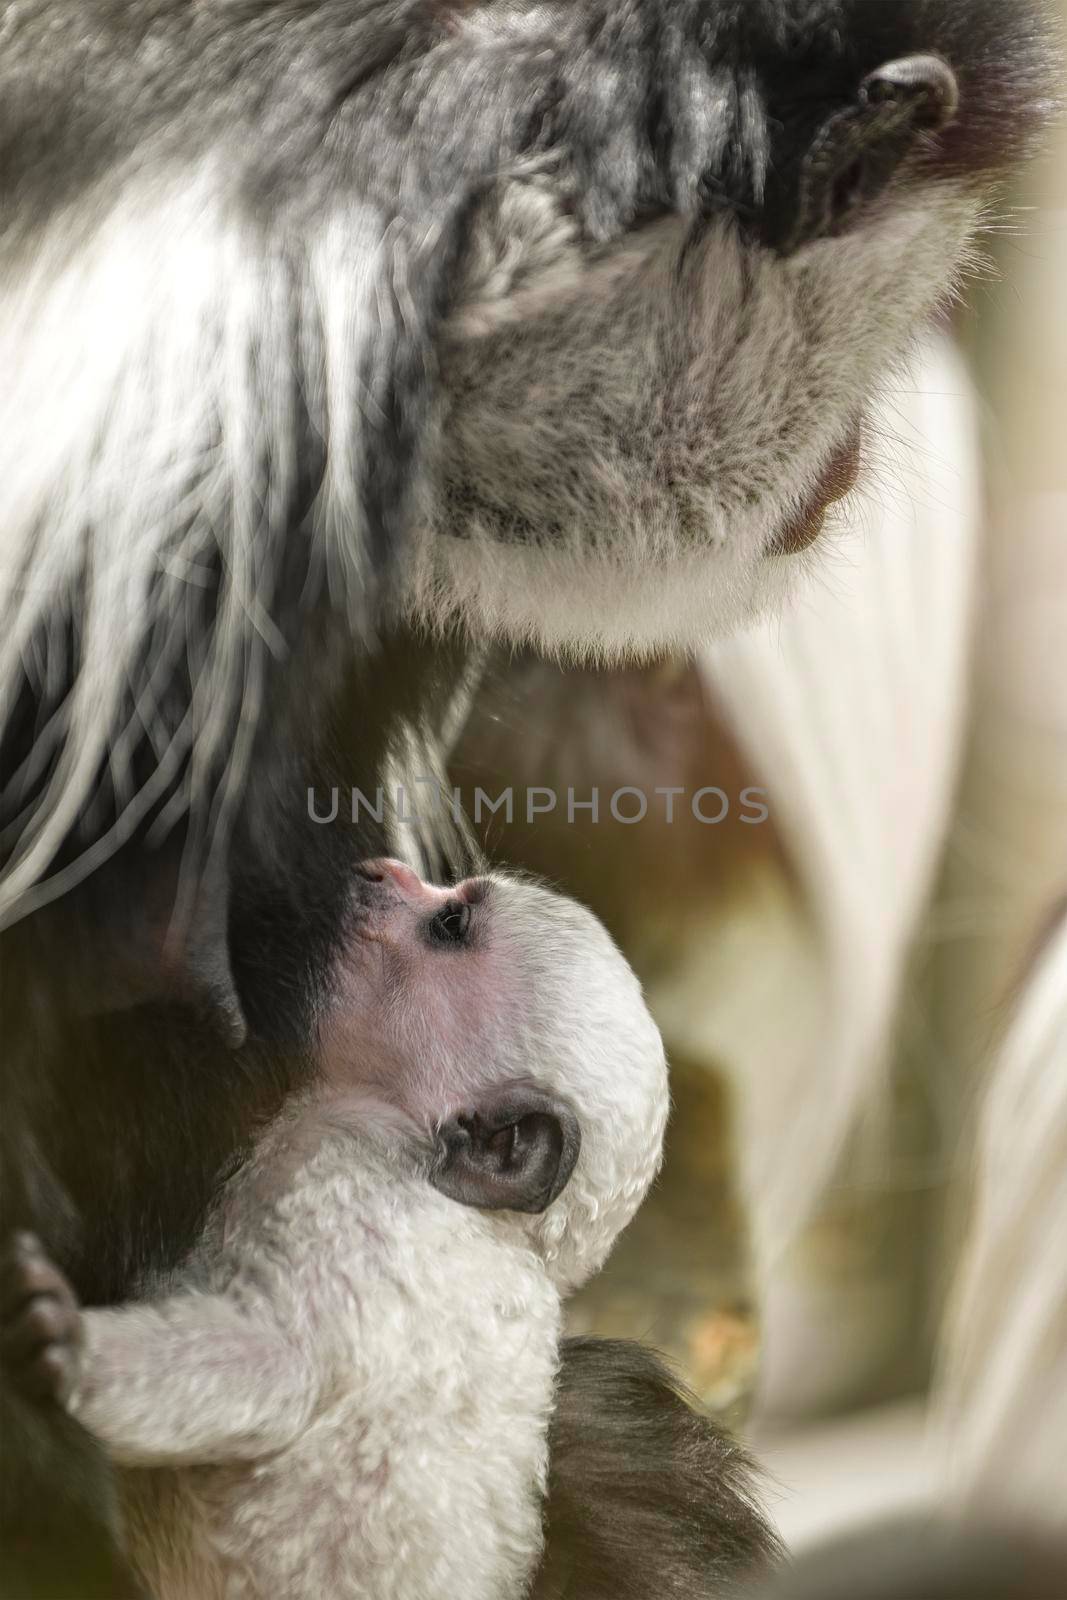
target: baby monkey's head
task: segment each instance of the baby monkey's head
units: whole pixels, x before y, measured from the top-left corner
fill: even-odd
[[[349,1082],[412,1118],[432,1144],[431,1179],[440,1190],[465,1203],[519,1216],[560,1286],[570,1290],[601,1265],[615,1239],[639,1206],[659,1166],[668,1105],[664,1049],[634,974],[598,920],[579,904],[527,880],[492,874],[446,888],[430,886],[398,861],[382,860],[364,865],[355,886],[350,933],[339,962],[339,1002],[322,1021],[323,1056],[330,1079]]]

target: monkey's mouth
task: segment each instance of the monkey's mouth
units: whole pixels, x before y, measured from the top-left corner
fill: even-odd
[[[859,476],[862,435],[862,425],[857,422],[847,438],[830,459],[810,496],[774,539],[768,552],[773,555],[792,555],[808,548],[817,538],[822,530],[829,507],[847,495],[854,487]]]

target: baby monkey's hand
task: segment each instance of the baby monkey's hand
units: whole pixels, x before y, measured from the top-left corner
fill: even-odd
[[[0,1255],[0,1362],[17,1392],[38,1403],[66,1404],[80,1370],[83,1335],[82,1320],[74,1290],[59,1269],[52,1263],[36,1236],[26,1231],[13,1234]]]

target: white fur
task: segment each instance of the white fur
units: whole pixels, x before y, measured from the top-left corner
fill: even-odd
[[[385,1083],[386,1101],[331,1074],[266,1133],[249,1165],[228,1185],[204,1238],[162,1302],[89,1314],[81,1377],[71,1408],[124,1467],[131,1549],[158,1600],[425,1600],[432,1596],[506,1600],[521,1593],[539,1553],[549,1420],[563,1295],[597,1268],[646,1193],[659,1164],[668,1105],[663,1047],[632,973],[591,913],[531,885],[493,879],[487,931],[493,968],[511,973],[513,1026],[480,1031],[471,1017],[469,1063],[443,1058],[431,1029],[401,1083]],[[427,1150],[434,1126],[480,1087],[529,1076],[571,1100],[582,1128],[581,1152],[568,1186],[543,1216],[477,1212],[442,1197],[429,1183]],[[400,995],[391,1011],[406,1042],[418,1020]],[[454,1003],[462,1017],[468,1003],[457,975]]]
[[[582,1128],[582,1147],[577,1167],[560,1201],[535,1222],[538,1245],[555,1280],[569,1293],[600,1267],[615,1239],[636,1211],[659,1168],[668,1107],[666,1065],[659,1033],[646,1008],[638,981],[597,919],[577,903],[532,884],[494,878],[494,912],[499,895],[500,918],[522,973],[522,1026],[514,1062],[550,1088],[575,1099]]]
[[[540,1549],[540,1511],[559,1326],[559,1297],[537,1256],[517,1234],[511,1239],[492,1220],[444,1199],[390,1151],[327,1116],[316,1130],[311,1119],[292,1136],[318,1135],[279,1189],[277,1168],[288,1158],[281,1131],[260,1150],[256,1165],[232,1190],[176,1301],[89,1315],[84,1384],[73,1408],[128,1470],[123,1474],[132,1553],[158,1600],[360,1600],[426,1600],[426,1596],[462,1594],[496,1600],[519,1593]]]
[[[754,886],[724,908],[730,925],[709,905],[709,936],[694,943],[690,961],[650,996],[669,1042],[726,1065],[738,1084],[742,1170],[761,1270],[768,1273],[807,1222],[859,1112],[881,1093],[890,1031],[916,922],[931,886],[953,801],[967,708],[975,571],[980,527],[975,422],[965,369],[944,342],[936,342],[872,415],[866,452],[878,469],[865,492],[852,497],[824,554],[822,578],[777,620],[715,646],[703,657],[709,684],[767,797],[774,824],[783,837],[796,881]]]
[[[1067,1427],[1067,1181],[1067,927],[1062,910],[1067,892],[1067,679],[1061,667],[1067,616],[1067,570],[1063,558],[1067,495],[1058,435],[1032,422],[1057,397],[1056,376],[1066,370],[1067,343],[1050,330],[1048,311],[1058,292],[1062,237],[1053,230],[1047,248],[1026,261],[1033,295],[1013,313],[1009,349],[1020,357],[1019,392],[1033,395],[1026,411],[1005,428],[1017,477],[1002,483],[987,566],[987,597],[979,643],[979,692],[953,880],[955,925],[967,938],[957,953],[941,1029],[959,1100],[969,1111],[980,1088],[976,1138],[967,1137],[966,1219],[958,1276],[943,1339],[935,1408],[950,1494],[970,1510],[1067,1526],[1063,1441]]]
[[[952,1495],[970,1509],[1067,1527],[1067,1471],[1063,1452],[1067,1433],[1067,1069],[1067,920],[1063,921],[1026,987],[1012,1026],[994,1060],[976,1147],[976,1193],[963,1263],[945,1338],[943,1379],[937,1409]]]
[[[61,684],[67,666],[63,630],[68,613],[78,617],[80,666],[66,701],[36,741],[32,760],[43,769],[58,755],[54,776],[24,819],[0,889],[0,926],[71,887],[122,841],[185,771],[184,796],[204,794],[206,773],[223,765],[233,786],[244,776],[268,659],[288,652],[269,609],[284,538],[311,537],[311,558],[341,616],[364,625],[366,536],[358,494],[364,402],[350,356],[372,322],[384,357],[390,340],[377,282],[382,251],[394,252],[393,273],[401,274],[403,252],[365,212],[325,216],[314,238],[270,252],[224,201],[222,177],[207,169],[128,183],[111,202],[91,195],[75,210],[57,214],[33,244],[0,261],[0,465],[0,720],[10,714],[23,663],[35,685]],[[312,424],[325,442],[328,468],[309,534],[286,529],[284,505],[297,477],[291,384],[299,377]],[[55,851],[76,820],[106,760],[122,813],[110,836],[61,875],[42,883]],[[191,706],[172,737],[164,736],[157,701],[185,660],[195,681]],[[147,788],[133,787],[127,762],[146,731],[155,742],[156,770]],[[206,637],[195,592],[218,584],[217,614]],[[150,660],[151,679],[131,715],[125,699]],[[302,334],[294,334],[295,299],[303,302]]]

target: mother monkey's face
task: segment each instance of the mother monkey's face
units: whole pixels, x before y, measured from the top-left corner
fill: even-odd
[[[409,599],[418,616],[567,651],[606,654],[690,645],[730,629],[783,591],[818,536],[827,507],[852,487],[861,466],[864,415],[926,322],[956,286],[997,170],[1019,150],[1039,115],[1042,50],[1030,9],[987,0],[747,0],[680,3],[471,7],[456,28],[453,69],[532,109],[527,159],[508,160],[472,201],[450,279],[450,310],[437,339],[437,449],[426,458],[432,486],[411,555]]]

